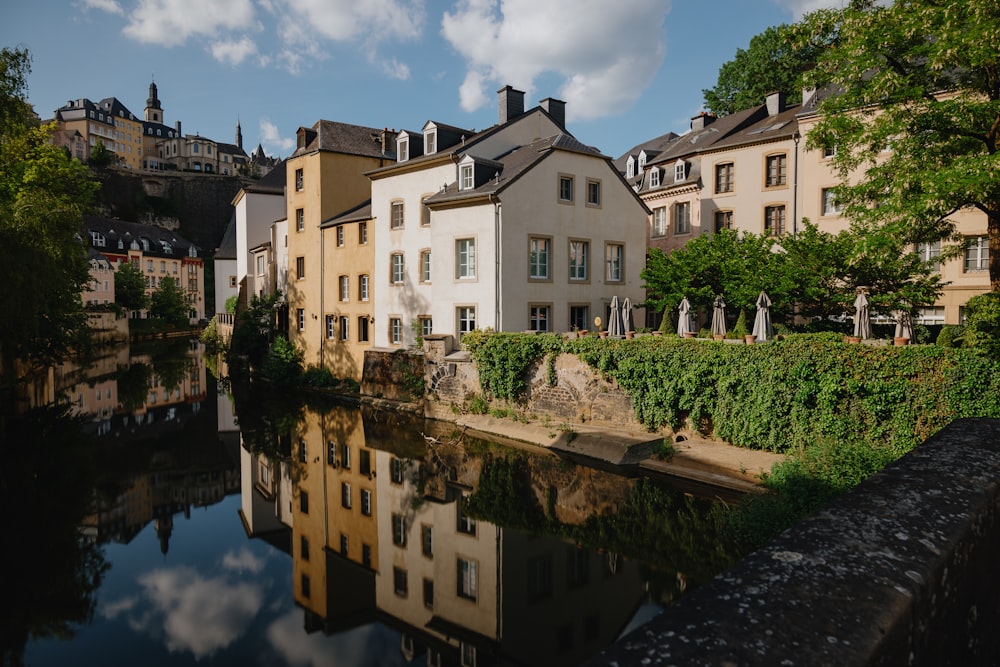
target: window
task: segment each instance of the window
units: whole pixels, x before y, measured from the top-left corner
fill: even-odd
[[[394,591],[396,595],[403,596],[405,597],[408,593],[407,572],[401,568],[397,567],[393,567],[393,575]]]
[[[559,200],[565,202],[573,202],[573,192],[574,180],[572,176],[559,176]]]
[[[674,236],[683,235],[691,233],[690,211],[691,207],[690,202],[682,202],[675,204],[674,215]]]
[[[463,335],[476,329],[476,314],[475,307],[469,306],[457,307],[457,315],[459,338],[460,342]]]
[[[782,186],[786,184],[787,158],[786,154],[779,154],[766,157],[766,173],[765,186],[768,187]]]
[[[366,245],[368,242],[368,226],[367,222],[360,222],[358,227],[359,233],[359,245]]]
[[[400,318],[390,318],[389,324],[390,342],[395,345],[401,344],[402,340],[402,327]]]
[[[549,331],[550,306],[529,306],[529,329],[532,331],[545,332]]]
[[[569,309],[570,315],[570,327],[580,330],[586,330],[589,325],[589,307],[585,305],[573,306],[571,305]]]
[[[335,331],[334,316],[330,315],[325,316],[326,331],[326,335],[327,339],[334,339]]]
[[[345,234],[343,225],[336,228],[336,243],[337,247],[343,247],[345,244]]]
[[[915,322],[922,325],[943,325],[945,321],[945,310],[943,306],[937,306],[933,307],[927,307],[918,309],[918,313]]]
[[[474,164],[464,164],[460,166],[460,190],[469,190],[474,188]]]
[[[332,441],[328,441],[327,448],[327,463],[332,466],[336,466],[336,443]]]
[[[432,318],[423,316],[418,318],[419,323],[420,327],[420,334],[423,338],[433,333],[433,329]]]
[[[265,273],[266,260],[265,256],[261,255],[256,257],[257,263],[257,275],[262,277]]]
[[[662,237],[666,235],[667,229],[667,211],[666,207],[659,207],[653,210],[653,221],[651,233],[651,237]]]
[[[715,193],[720,194],[733,192],[734,186],[734,167],[733,163],[722,163],[715,166]]]
[[[468,516],[466,514],[464,510],[464,499],[460,496],[456,502],[457,518],[457,531],[465,534],[472,535],[476,535],[476,524],[475,520]]]
[[[308,575],[301,575],[300,584],[301,593],[304,598],[310,598],[311,590],[310,579]]]
[[[941,250],[941,241],[935,241],[930,243],[921,243],[917,245],[916,251],[921,260],[927,262],[933,262],[938,263],[939,261]]]
[[[766,236],[782,236],[785,232],[785,206],[781,205],[779,206],[769,206],[765,208],[765,227],[764,231]]]
[[[428,155],[432,154],[436,152],[436,131],[431,130],[426,133],[424,137],[425,145],[425,154]]]
[[[304,309],[298,307],[297,311],[297,327],[299,331],[303,331],[305,322],[305,314]]]
[[[822,215],[827,216],[839,215],[841,210],[841,209],[837,202],[835,192],[833,188],[823,188],[821,192],[822,208]]]
[[[305,257],[296,257],[296,277],[300,280],[304,279],[305,275]]]
[[[431,222],[430,216],[431,212],[429,207],[426,202],[430,195],[423,197],[421,203],[421,218],[420,222],[421,226],[429,226]]]
[[[391,255],[391,273],[390,282],[394,284],[402,284],[404,281],[404,257],[402,253],[395,253]]]
[[[686,165],[684,162],[679,160],[675,165],[675,176],[674,178],[675,182],[683,182],[686,178]]]
[[[984,236],[968,238],[964,253],[964,270],[967,272],[984,271],[988,270],[989,262],[989,255],[988,238]]]
[[[584,281],[588,279],[589,241],[570,240],[569,245],[569,279],[572,281]]]
[[[300,504],[300,512],[303,514],[308,514],[309,510],[309,500],[308,493],[304,491],[300,491],[299,506]]]
[[[430,609],[433,609],[434,593],[434,583],[432,579],[425,578],[423,581],[423,600],[424,606]]]
[[[303,169],[296,169],[295,174],[295,187],[296,191],[302,191],[304,187],[304,178]]]
[[[342,534],[340,537],[340,551],[341,555],[346,556],[348,555],[349,547],[349,536]]]
[[[397,153],[398,161],[401,162],[408,160],[408,138],[403,137],[398,139],[397,148]]]
[[[465,598],[471,600],[476,600],[477,596],[477,564],[475,561],[457,558],[457,593],[459,597]]]
[[[835,157],[837,153],[837,148],[835,144],[834,146],[830,146],[824,147],[823,152],[823,158],[828,159]]]
[[[420,253],[420,281],[426,283],[431,282],[431,253],[429,250],[425,250]]]
[[[587,179],[587,205],[592,206],[601,206],[601,181]]]
[[[160,273],[166,273],[166,262],[161,260],[160,263]]]
[[[340,340],[344,342],[349,341],[349,317],[345,316],[341,316],[339,321],[340,327]]]
[[[531,238],[529,241],[529,278],[537,280],[546,280],[550,278],[549,266],[550,244],[550,240],[545,238]]]
[[[724,229],[732,229],[733,223],[733,212],[729,210],[725,211],[716,211],[714,215],[714,231],[718,232]]]
[[[152,272],[153,270],[153,262],[150,258],[150,260],[147,260],[147,272]]]
[[[371,516],[372,512],[371,501],[372,492],[368,489],[361,489],[361,513],[366,516]]]
[[[300,208],[296,210],[295,214],[296,218],[296,231],[304,231],[304,209]]]
[[[344,469],[351,469],[351,449],[348,444],[344,443],[341,447],[341,464]]]
[[[362,562],[363,566],[370,568],[372,563],[372,550],[370,545],[366,544],[362,544]]]
[[[406,545],[406,531],[405,516],[401,514],[393,513],[391,517],[392,534],[393,544],[398,546],[405,547]]]
[[[649,184],[650,188],[655,188],[660,186],[660,170],[656,168],[652,168],[650,171],[650,182]]]
[[[390,464],[390,479],[392,483],[398,484],[402,484],[404,472],[404,461],[398,458],[392,458]]]
[[[432,526],[424,524],[421,529],[421,542],[423,555],[429,558],[433,557],[433,535]]]
[[[528,600],[534,602],[550,597],[552,593],[552,559],[551,554],[528,559],[526,568],[527,574],[527,586]]]
[[[460,239],[456,241],[456,253],[457,277],[461,279],[466,278],[476,278],[476,262],[475,239]]]
[[[607,268],[606,279],[607,282],[621,282],[623,279],[623,269],[624,247],[622,244],[608,243],[606,246],[606,264]]]
[[[367,316],[360,316],[358,319],[358,342],[369,342],[369,320]]]
[[[369,301],[369,277],[366,273],[359,276],[359,301]]]
[[[635,163],[634,159],[631,155],[627,160],[626,169],[626,175],[628,179],[634,178],[635,174]]]
[[[404,202],[400,201],[396,201],[391,203],[391,208],[390,223],[391,229],[401,229],[404,225]]]
[[[353,506],[352,505],[351,485],[344,481],[341,485],[341,493],[342,507],[349,509]]]
[[[340,301],[345,302],[349,301],[349,276],[343,275],[338,277],[339,291],[339,295]]]
[[[568,546],[567,549],[567,588],[575,588],[587,584],[589,577],[589,552],[584,549]]]

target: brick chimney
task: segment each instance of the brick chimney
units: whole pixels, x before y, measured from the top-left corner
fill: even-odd
[[[540,102],[540,106],[553,118],[560,128],[565,129],[565,114],[566,102],[552,98],[546,98]]]
[[[704,111],[703,110],[700,114],[691,118],[690,127],[692,131],[697,131],[702,129],[716,120],[716,116],[714,113],[710,114]]]
[[[524,100],[525,92],[514,89],[512,86],[508,85],[498,91],[499,124],[503,125],[510,120],[524,113]]]
[[[776,116],[784,110],[786,105],[784,92],[779,91],[775,91],[768,94],[765,101],[767,109],[768,116]]]

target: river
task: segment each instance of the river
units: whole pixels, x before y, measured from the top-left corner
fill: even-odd
[[[571,462],[539,448],[507,446],[458,431],[453,426],[359,405],[354,401],[281,392],[228,378],[216,382],[198,343],[183,341],[172,345],[111,350],[92,367],[56,369],[56,392],[66,396],[62,411],[33,412],[8,427],[2,499],[12,519],[10,581],[3,644],[5,658],[40,667],[51,665],[573,665],[581,663],[729,564],[738,556],[721,536],[724,513],[718,505],[655,481]]]

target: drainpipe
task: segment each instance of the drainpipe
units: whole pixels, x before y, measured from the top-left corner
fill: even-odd
[[[319,303],[319,316],[323,317],[324,313],[324,296],[325,274],[324,234],[322,228],[319,228],[320,242],[320,274]],[[319,323],[319,364],[321,368],[324,366],[324,352],[325,316]]]
[[[798,217],[797,213],[798,195],[798,171],[799,149],[800,136],[797,131],[793,134],[794,148],[793,187],[792,218],[792,235],[797,236]]]
[[[501,320],[501,237],[502,215],[502,203],[491,193],[488,198],[494,204],[495,214],[494,230],[495,236],[494,240],[495,254],[495,293],[494,297],[495,307],[495,331],[502,331]]]

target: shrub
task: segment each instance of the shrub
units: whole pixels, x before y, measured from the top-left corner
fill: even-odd
[[[337,381],[328,368],[319,366],[311,365],[304,372],[302,376],[302,380],[305,384],[316,387],[331,387],[336,385]]]
[[[937,345],[945,348],[960,347],[963,345],[965,336],[964,327],[960,325],[943,325],[936,340]]]
[[[283,336],[277,336],[274,341],[261,369],[261,376],[275,383],[284,385],[296,382],[302,376],[302,365],[303,353],[299,350]]]
[[[966,306],[966,318],[965,339],[966,345],[980,353],[996,358],[1000,357],[1000,292],[990,292],[973,297]]]
[[[734,338],[738,339],[742,339],[750,332],[747,327],[747,319],[745,310],[741,309],[738,317],[732,331]]]

